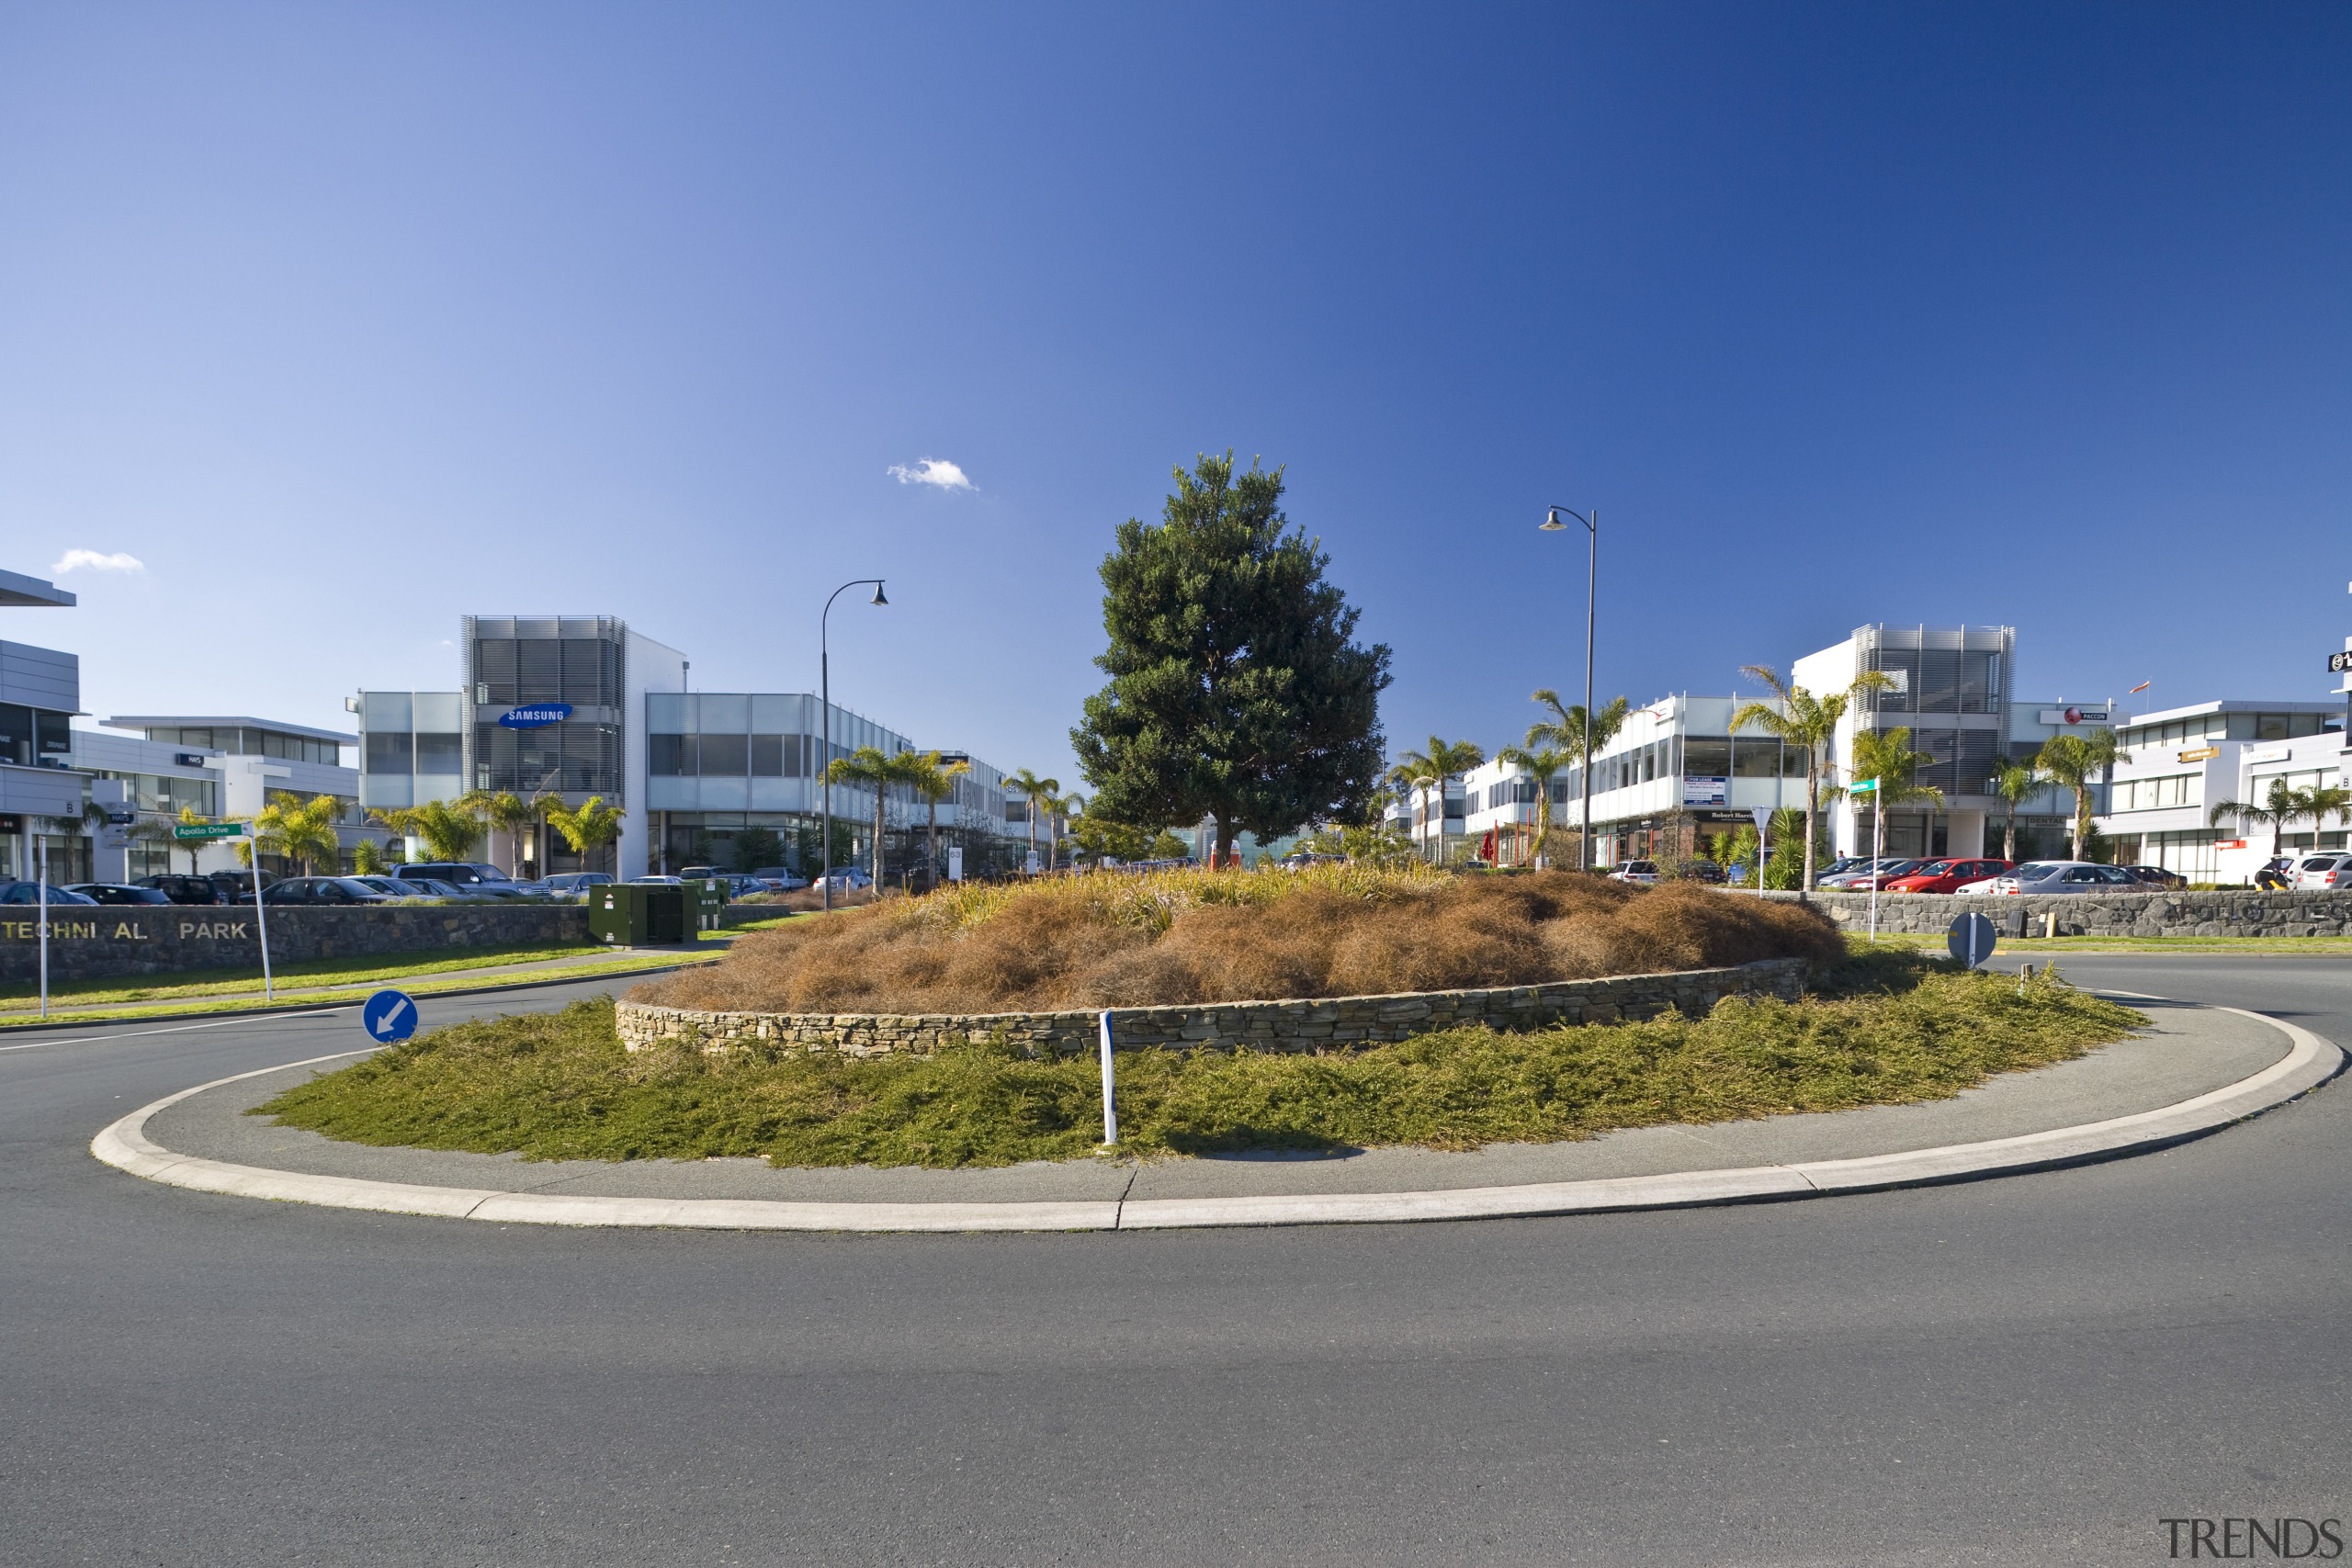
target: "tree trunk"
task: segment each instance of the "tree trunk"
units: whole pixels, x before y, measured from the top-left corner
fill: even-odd
[[[883,840],[886,804],[883,784],[877,781],[876,787],[875,834],[873,847],[873,890],[877,899],[882,892],[884,874]]]
[[[928,820],[927,834],[927,852],[929,863],[929,879],[931,886],[936,888],[939,879],[936,809],[937,800],[927,797]]]
[[[1033,796],[1029,801],[1028,848],[1031,857],[1035,858],[1037,847],[1037,809],[1035,801]]]
[[[2015,809],[2013,806],[2007,815],[2005,822],[2004,858],[2013,865],[2016,862],[2015,852],[2016,834]]]
[[[1212,868],[1221,868],[1227,864],[1231,855],[1233,840],[1225,818],[1221,813],[1213,816],[1214,829],[1213,832],[1214,845],[1212,858]]]

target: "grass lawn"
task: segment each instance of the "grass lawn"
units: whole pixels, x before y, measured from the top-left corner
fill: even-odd
[[[1996,1073],[2054,1063],[2128,1034],[2140,1015],[2071,988],[2046,972],[2021,988],[2011,976],[1965,975],[1891,952],[1847,965],[1843,996],[1724,1002],[1706,1019],[1560,1028],[1518,1035],[1460,1029],[1350,1052],[1317,1055],[1206,1050],[1122,1052],[1118,1061],[1122,1154],[1161,1155],[1399,1145],[1467,1150],[1489,1142],[1579,1140],[1614,1128],[1731,1120],[1949,1097]],[[560,1013],[476,1021],[440,1030],[292,1089],[254,1112],[348,1141],[567,1158],[765,1156],[777,1166],[988,1166],[1092,1156],[1100,1132],[1099,1069],[1093,1056],[1039,1059],[995,1045],[870,1060],[745,1049],[717,1057],[682,1047],[630,1055],[615,1036],[609,1002],[581,1002]]]
[[[1995,948],[1995,956],[2030,958],[2038,953],[2155,952],[2181,953],[2219,953],[2309,956],[2352,953],[2352,937],[2265,937],[2188,936],[2152,938],[2089,936],[2064,936],[2053,938],[1999,938]],[[1942,934],[1888,933],[1881,933],[1876,944],[1888,950],[1922,951],[1941,954],[1947,951],[1947,938]],[[1866,935],[1848,933],[1849,949],[1857,953],[1867,952],[1872,943]]]
[[[460,957],[436,955],[402,963],[378,958],[321,961],[274,971],[277,1001],[265,1005],[259,970],[211,970],[133,986],[117,978],[51,987],[50,1020],[39,1017],[37,992],[0,997],[0,1030],[41,1026],[45,1023],[141,1020],[253,1010],[298,1010],[347,1002],[352,997],[316,989],[324,986],[364,987],[399,982],[411,995],[425,996],[501,983],[523,984],[673,968],[683,963],[706,961],[702,955],[679,953],[616,953],[599,944],[561,948],[476,949]],[[542,969],[482,978],[472,972],[542,959],[577,959]],[[75,1009],[60,1018],[58,1009]]]

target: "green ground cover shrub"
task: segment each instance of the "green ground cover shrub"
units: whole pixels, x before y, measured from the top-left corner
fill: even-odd
[[[1405,1145],[1466,1150],[1491,1142],[1577,1140],[1616,1128],[1730,1120],[1946,1098],[1998,1073],[2068,1060],[2144,1022],[2137,1014],[2070,987],[2045,970],[2021,987],[2013,977],[1960,973],[1903,953],[1866,953],[1824,977],[1831,992],[1798,1002],[1726,999],[1706,1018],[1559,1028],[1512,1036],[1473,1028],[1432,1033],[1399,1043],[1317,1055],[1207,1050],[1122,1052],[1118,1060],[1122,1153],[1147,1156]],[[292,1089],[255,1111],[345,1141],[566,1158],[763,1156],[778,1166],[989,1166],[1091,1156],[1100,1134],[1099,1076],[1093,1058],[1033,1057],[997,1044],[870,1060],[744,1048],[712,1055],[686,1046],[628,1054],[614,1032],[610,1002],[588,1001],[557,1013],[475,1021],[441,1030]]]

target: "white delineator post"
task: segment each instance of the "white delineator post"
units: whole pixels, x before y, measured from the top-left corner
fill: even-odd
[[[247,835],[252,854],[252,865],[255,901],[257,934],[260,944],[262,965],[264,971],[266,1001],[275,1000],[266,941],[266,930],[260,878],[259,848],[256,835],[249,828]]]
[[[1101,1069],[1103,1122],[1103,1145],[1112,1146],[1118,1143],[1117,1122],[1115,1111],[1113,1031],[1113,1013],[1105,1009],[1100,1015],[1099,1050]]]

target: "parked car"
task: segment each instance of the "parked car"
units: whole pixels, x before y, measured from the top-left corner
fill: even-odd
[[[1871,864],[1869,857],[1838,856],[1827,864],[1815,866],[1815,878],[1817,886],[1825,878],[1865,869]]]
[[[616,878],[609,874],[600,873],[568,873],[549,874],[537,885],[546,897],[567,901],[583,901],[592,886],[614,885]]]
[[[1991,891],[2004,896],[2086,894],[2127,890],[2144,886],[2122,868],[2092,863],[2058,861],[2024,863],[1998,879]]]
[[[2188,878],[2162,865],[2133,864],[2122,868],[2143,884],[2171,888],[2185,888],[2188,885]]]
[[[495,897],[526,898],[536,897],[496,867],[485,863],[412,863],[392,867],[389,874],[401,880],[426,880],[443,882],[476,894]]]
[[[818,878],[818,886],[829,885],[835,893],[872,887],[872,876],[860,867],[836,868],[829,876]]]
[[[1882,890],[1891,892],[1952,894],[1967,884],[1989,880],[2011,869],[2008,862],[1996,859],[1949,859],[1933,861],[1886,881]]]
[[[1724,868],[1712,860],[1702,856],[1683,861],[1679,874],[1685,879],[1710,884],[1719,884],[1726,881],[1726,874]]]
[[[680,876],[662,874],[654,874],[629,879],[629,885],[683,886],[684,879]]]
[[[162,893],[170,903],[181,905],[214,905],[223,901],[212,880],[207,876],[160,874],[140,878],[136,886]]]
[[[1609,879],[1647,885],[1656,883],[1660,877],[1655,862],[1647,859],[1634,859],[1623,863],[1609,873]]]
[[[429,891],[431,884],[424,881],[409,881],[379,874],[356,875],[349,879],[394,899],[413,899],[440,896]]]
[[[2295,876],[2295,886],[2300,889],[2328,890],[2352,887],[2352,855],[2321,853],[2306,857],[2298,867]]]
[[[682,869],[678,874],[679,879],[687,881],[723,878],[731,874],[713,866],[689,866]]]
[[[216,902],[223,904],[242,904],[250,906],[254,901],[255,883],[254,873],[248,870],[220,870],[207,874],[216,892]],[[260,874],[259,885],[265,890],[279,879],[266,871]]]
[[[1867,877],[1889,878],[1907,874],[1926,863],[1914,858],[1882,857],[1875,860],[1859,861],[1845,870],[1816,877],[1816,886],[1832,890],[1852,890]]]
[[[808,879],[792,873],[788,868],[778,866],[754,869],[750,874],[773,892],[787,892],[808,886]]]
[[[393,897],[355,878],[330,876],[300,876],[278,881],[266,888],[261,898],[266,905],[345,906],[379,904],[394,901]]]
[[[33,881],[15,881],[0,885],[0,905],[38,905],[43,901],[40,885]],[[46,902],[52,906],[94,906],[98,900],[59,885],[50,885],[46,894]]]
[[[70,885],[71,890],[81,894],[102,905],[169,905],[174,901],[158,889],[141,886],[96,883]]]
[[[2283,890],[2292,887],[2297,862],[2296,857],[2272,857],[2253,874],[2253,885],[2259,889]]]

